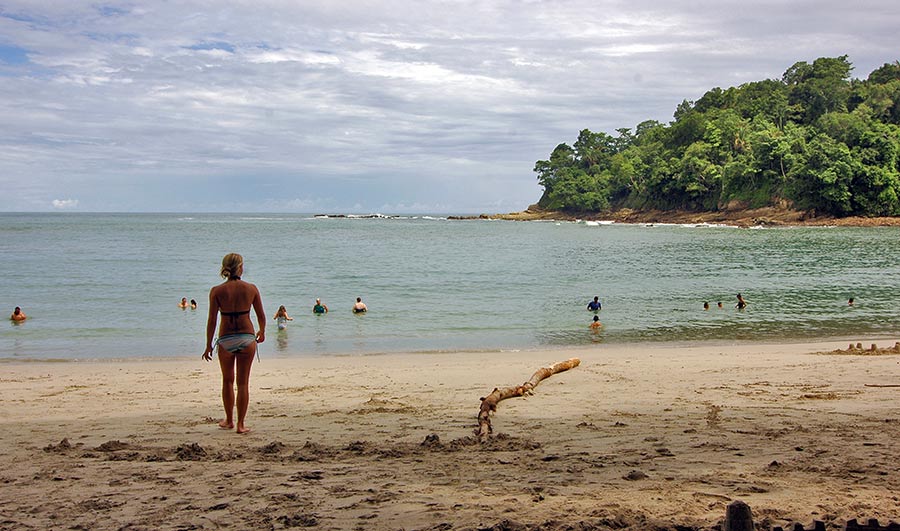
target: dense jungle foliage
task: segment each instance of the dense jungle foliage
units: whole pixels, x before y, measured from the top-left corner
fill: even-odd
[[[618,136],[583,129],[573,145],[559,144],[547,160],[538,161],[534,168],[544,192],[539,204],[544,209],[583,212],[600,212],[614,208],[716,211],[735,201],[746,209],[787,203],[798,209],[836,216],[900,216],[900,61],[884,64],[863,80],[849,78],[853,67],[846,56],[794,63],[779,80],[762,80],[727,89],[713,88],[695,102],[684,100],[674,113],[674,120],[667,125],[649,119],[632,129],[617,129]]]

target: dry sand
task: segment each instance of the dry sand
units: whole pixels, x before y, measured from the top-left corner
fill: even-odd
[[[3,363],[0,381],[0,529],[328,529],[710,529],[722,522],[727,504],[740,498],[751,506],[758,525],[824,520],[833,528],[852,518],[900,519],[900,355],[823,354],[847,343],[776,345],[760,344],[691,347],[650,345],[519,352],[417,354],[296,359],[264,359],[254,366],[248,424],[254,431],[244,436],[220,429],[219,367],[196,360],[45,363]],[[480,398],[495,388],[522,384],[540,367],[579,356],[582,365],[544,380],[530,397],[502,401],[493,419],[494,437],[481,445],[472,435]]]

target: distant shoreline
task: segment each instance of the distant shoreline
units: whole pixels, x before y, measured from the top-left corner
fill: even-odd
[[[499,214],[472,216],[452,216],[448,219],[489,219],[519,221],[574,221],[579,220],[637,224],[663,223],[670,224],[721,224],[740,227],[763,226],[836,226],[861,227],[900,226],[900,217],[854,217],[837,218],[829,216],[815,216],[802,211],[773,207],[753,209],[729,209],[713,212],[692,212],[680,210],[643,210],[621,209],[600,213],[578,213],[544,210],[533,204],[524,211]]]

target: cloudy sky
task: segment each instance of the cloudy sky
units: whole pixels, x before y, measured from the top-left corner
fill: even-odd
[[[697,99],[708,89],[781,76],[794,62],[847,54],[859,79],[883,64],[900,59],[900,13],[895,0],[765,0],[382,0],[122,1],[0,0],[0,211],[75,211],[489,213],[522,210],[541,196],[532,167],[560,142],[573,143],[582,128],[611,133],[651,118],[668,123],[678,102]]]

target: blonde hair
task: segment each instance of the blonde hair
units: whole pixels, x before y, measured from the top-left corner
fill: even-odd
[[[220,274],[223,278],[230,279],[238,277],[238,269],[243,265],[243,259],[241,255],[236,253],[228,253],[223,259]]]

